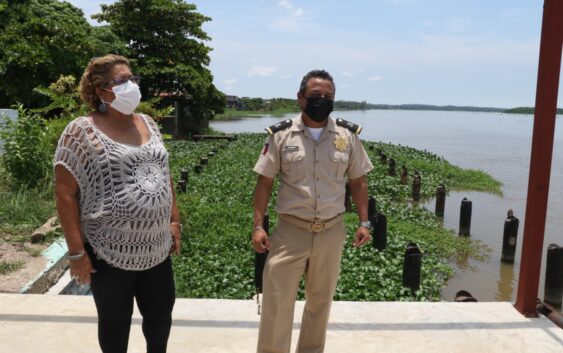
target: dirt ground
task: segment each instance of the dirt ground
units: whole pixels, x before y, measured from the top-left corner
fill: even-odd
[[[16,263],[20,262],[23,264],[21,268],[7,274],[0,274],[0,292],[9,293],[19,293],[22,288],[44,270],[46,265],[47,261],[40,253],[50,245],[48,244],[14,243],[0,242],[0,262]]]
[[[50,245],[51,241],[42,241],[34,244],[30,241],[24,242],[19,242],[7,241],[0,237],[0,263],[18,263],[22,265],[18,269],[5,274],[0,274],[0,293],[19,293],[21,289],[37,277],[41,273],[45,270],[47,263],[47,259],[40,254]],[[43,240],[48,233],[60,229],[56,217],[53,217],[44,224],[33,232],[29,239],[36,237]]]

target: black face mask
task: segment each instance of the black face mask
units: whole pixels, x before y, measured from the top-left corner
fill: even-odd
[[[333,100],[327,98],[321,97],[314,97],[307,97],[307,103],[306,107],[304,111],[307,115],[311,119],[316,122],[321,122],[325,121],[333,110]]]

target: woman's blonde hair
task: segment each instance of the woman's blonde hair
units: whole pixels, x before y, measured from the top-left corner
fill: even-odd
[[[102,103],[96,92],[96,87],[104,87],[113,79],[111,75],[115,65],[122,64],[129,66],[129,60],[122,56],[113,54],[109,54],[104,56],[91,59],[82,76],[79,87],[79,91],[82,101],[88,105],[92,110],[97,110],[100,104]]]

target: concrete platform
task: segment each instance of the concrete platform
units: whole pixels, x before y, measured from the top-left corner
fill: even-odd
[[[509,302],[477,303],[351,302],[334,302],[327,339],[326,353],[420,353],[563,353],[563,330],[544,317],[529,319],[521,316]],[[99,352],[97,341],[96,312],[92,297],[82,296],[0,294],[0,353],[82,353]],[[175,308],[173,326],[169,343],[169,352],[206,353],[254,353],[259,321],[256,303],[252,301],[178,299]],[[144,352],[144,339],[141,332],[140,317],[136,311],[131,332],[129,353]],[[296,308],[293,342],[293,348],[297,340],[300,318],[304,303],[299,302]]]

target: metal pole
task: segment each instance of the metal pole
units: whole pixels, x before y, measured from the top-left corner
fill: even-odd
[[[515,307],[522,314],[529,317],[537,317],[536,306],[536,301],[538,293],[548,196],[557,104],[563,39],[563,0],[545,0],[544,7],[541,36],[535,111],[527,201],[525,219],[522,253],[517,295]]]

